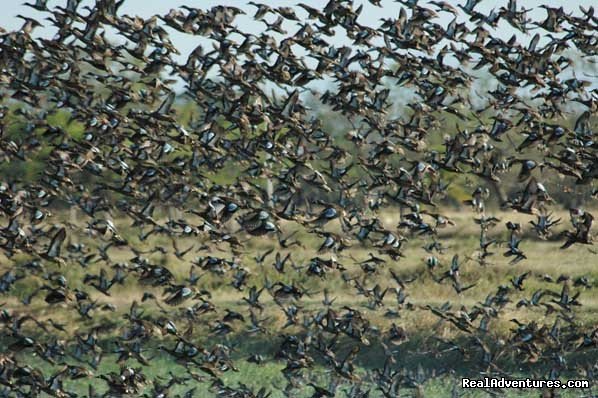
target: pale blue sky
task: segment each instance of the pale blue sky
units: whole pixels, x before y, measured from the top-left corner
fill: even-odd
[[[118,12],[133,15],[138,15],[146,18],[156,13],[165,14],[172,8],[184,5],[206,9],[216,5],[225,4],[238,7],[247,11],[249,15],[237,17],[236,24],[241,30],[254,32],[264,28],[264,24],[253,21],[251,17],[255,11],[255,7],[247,5],[247,1],[211,0],[126,0]],[[382,0],[382,8],[373,6],[366,0],[355,0],[355,7],[363,3],[365,8],[359,18],[359,22],[371,26],[379,25],[381,18],[397,17],[402,5],[394,0]],[[0,21],[0,26],[8,30],[18,29],[23,22],[15,16],[21,14],[38,18],[42,14],[31,8],[23,6],[23,0],[0,0],[1,4]],[[579,6],[587,8],[593,5],[597,5],[596,0],[574,0],[564,1],[538,0],[518,0],[518,7],[522,7],[535,9],[527,14],[534,20],[543,19],[546,14],[544,10],[536,8],[542,4],[557,6],[561,5],[568,11],[573,11],[579,14]],[[323,7],[328,0],[263,0],[257,1],[274,6],[292,6],[302,1],[314,7]],[[186,53],[195,47],[197,38],[176,32],[172,32],[173,39],[182,51]],[[481,12],[487,12],[493,8],[497,9],[508,4],[508,0],[483,0],[475,9]],[[503,21],[499,25],[496,34],[500,36],[510,37],[514,32],[520,36],[525,36]],[[438,22],[444,25],[452,19],[451,15],[441,12]],[[50,0],[47,4],[51,7],[66,4],[66,0]],[[466,0],[448,0],[452,5],[465,4]],[[94,3],[89,0],[84,0],[80,7]],[[424,6],[427,0],[420,0]],[[303,10],[299,10],[297,14],[302,15]],[[519,41],[526,41],[523,37]],[[28,0],[32,3],[36,0]],[[50,23],[46,21],[46,26]]]
[[[118,12],[122,14],[135,15],[147,18],[155,14],[166,14],[171,9],[184,5],[206,9],[223,4],[239,7],[246,11],[248,15],[240,15],[235,21],[238,28],[244,32],[257,33],[265,28],[264,23],[253,21],[252,16],[257,8],[247,5],[247,1],[211,0],[126,0]],[[0,20],[0,27],[9,30],[19,29],[23,22],[15,15],[22,14],[39,19],[47,27],[36,29],[36,35],[50,36],[52,32],[49,21],[42,20],[46,15],[22,4],[25,0],[0,0],[1,7]],[[363,3],[365,7],[358,20],[359,23],[373,27],[379,26],[381,18],[398,17],[400,9],[403,5],[393,0],[382,0],[382,7],[375,7],[366,0],[355,0],[355,7]],[[545,3],[554,6],[562,5],[566,11],[580,15],[579,6],[586,8],[597,4],[595,0],[570,0],[565,2],[546,0],[518,0],[518,8],[534,9],[528,13],[528,18],[537,21],[544,20],[546,11],[537,7]],[[191,51],[198,45],[212,46],[207,40],[200,37],[184,34],[166,27],[171,36],[171,39],[181,54],[176,61],[184,62]],[[547,33],[540,29],[525,34],[515,29],[505,21],[501,21],[492,34],[506,40],[516,33],[518,42],[524,45],[538,31],[542,34]],[[322,8],[329,0],[255,0],[273,6],[293,6],[300,2]],[[487,13],[493,8],[497,10],[501,7],[506,7],[508,0],[482,0],[476,7],[477,11]],[[350,44],[341,33],[343,29],[337,28],[338,36],[333,38],[325,37],[328,42],[337,46]],[[436,22],[445,26],[454,17],[446,12],[440,12]],[[284,26],[290,35],[298,29],[292,21],[287,21]],[[47,3],[50,8],[59,5],[64,6],[67,0],[51,0]],[[466,0],[447,0],[452,5],[465,4]],[[91,0],[83,0],[79,8],[95,3]],[[307,14],[297,7],[297,13],[301,18]],[[460,21],[464,21],[468,18],[461,11]],[[428,0],[420,0],[420,4],[425,5]],[[270,16],[266,18],[272,21],[274,17]],[[306,60],[308,65],[314,60]]]

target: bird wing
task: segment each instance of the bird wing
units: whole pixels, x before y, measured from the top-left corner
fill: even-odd
[[[66,232],[65,228],[60,228],[58,232],[54,236],[46,253],[47,256],[51,258],[56,258],[60,256],[60,250],[62,244],[66,238]]]

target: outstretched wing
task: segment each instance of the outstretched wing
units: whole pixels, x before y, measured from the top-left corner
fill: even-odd
[[[164,100],[156,111],[156,114],[161,115],[167,115],[170,111],[175,99],[175,92],[171,91],[168,95],[166,99]]]
[[[47,257],[51,258],[55,258],[60,257],[60,252],[62,244],[66,238],[66,231],[64,227],[63,227],[55,234],[46,253]]]

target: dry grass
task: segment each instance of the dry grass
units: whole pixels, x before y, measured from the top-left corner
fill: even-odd
[[[455,307],[464,306],[469,308],[482,301],[500,285],[509,285],[511,278],[529,271],[531,275],[525,283],[525,291],[514,294],[513,301],[530,297],[535,290],[543,288],[558,292],[561,286],[545,282],[543,277],[547,275],[556,280],[562,273],[574,278],[585,276],[592,282],[598,281],[598,255],[593,254],[588,246],[576,245],[566,250],[559,249],[561,240],[544,241],[534,237],[529,223],[534,217],[513,212],[495,212],[502,222],[488,234],[500,242],[491,250],[497,252],[486,266],[480,266],[474,259],[478,243],[479,227],[472,221],[474,216],[469,210],[445,212],[457,224],[439,231],[439,240],[449,247],[443,254],[426,252],[421,246],[430,241],[411,236],[405,246],[404,257],[396,261],[387,258],[375,273],[366,275],[353,260],[366,260],[370,253],[375,253],[375,248],[366,247],[355,240],[352,247],[338,254],[318,254],[315,249],[320,245],[319,239],[301,229],[296,237],[304,246],[280,251],[283,256],[289,251],[295,265],[303,266],[313,257],[319,255],[324,258],[335,256],[346,269],[345,274],[350,275],[369,289],[379,283],[382,287],[398,287],[390,277],[389,269],[406,278],[417,276],[417,280],[407,287],[408,300],[416,309],[428,305],[439,305],[448,301]],[[342,280],[340,271],[332,270],[324,279],[306,275],[305,270],[296,271],[287,262],[285,274],[277,272],[272,265],[275,252],[268,256],[263,265],[256,264],[254,257],[272,248],[278,249],[278,243],[270,238],[254,238],[247,243],[244,255],[233,255],[227,245],[208,245],[198,253],[194,248],[182,261],[171,254],[153,253],[143,254],[151,263],[165,265],[172,271],[178,281],[183,283],[189,272],[191,262],[194,258],[207,255],[232,259],[250,271],[248,285],[263,286],[265,280],[299,284],[314,294],[302,298],[301,305],[308,309],[319,309],[324,287],[336,298],[335,307],[349,305],[362,308],[376,318],[381,311],[370,311],[366,305],[369,300],[362,296],[356,296],[354,288]],[[139,285],[132,273],[123,286],[115,285],[109,297],[80,282],[86,273],[98,274],[100,266],[92,265],[84,269],[73,260],[65,269],[49,265],[46,272],[59,272],[65,275],[71,288],[81,288],[90,292],[95,300],[115,305],[121,311],[126,311],[133,300],[141,300],[144,291],[149,290],[160,296],[161,290]],[[199,280],[198,287],[209,289],[212,295],[210,300],[218,307],[239,306],[245,293],[230,287],[231,272],[220,276],[207,273]],[[19,300],[44,283],[42,275],[28,277],[18,284],[18,290],[4,300],[16,310],[69,318],[68,311],[58,311],[49,307],[38,297],[28,308],[20,305]],[[508,265],[509,259],[501,255],[505,250],[502,243],[508,236],[503,224],[507,221],[519,222],[524,226],[526,237],[520,246],[529,258],[515,265]],[[447,269],[454,254],[458,254],[461,260],[460,273],[464,285],[476,283],[473,288],[461,294],[457,293],[449,283],[437,284],[432,275],[439,275]],[[149,250],[156,246],[161,246],[172,252],[170,239],[158,235],[143,243],[137,239],[138,231],[128,228],[124,222],[116,221],[122,232],[133,245],[143,250]],[[582,288],[581,302],[583,306],[580,314],[590,320],[598,307],[598,297],[593,289]],[[402,311],[406,327],[415,331],[430,324],[420,311]],[[109,254],[113,263],[126,263],[135,255],[127,249],[111,248]],[[207,243],[197,238],[180,238],[178,245],[183,248],[193,245],[197,248]],[[381,219],[384,226],[392,230],[398,224],[398,215],[387,213]],[[70,236],[71,241],[91,245],[97,242],[97,237]],[[439,259],[439,266],[431,273],[424,260],[433,255]],[[268,308],[278,313],[278,308],[267,293],[261,298]],[[388,292],[384,304],[390,308],[396,306],[393,292]],[[565,211],[554,215],[563,219],[562,224],[557,227],[566,228],[569,216]],[[506,307],[513,315],[524,316],[527,311],[515,308]],[[282,228],[286,235],[293,230],[283,223]],[[10,263],[5,259],[1,266],[4,271]],[[22,263],[25,258],[16,258],[17,263]],[[410,316],[410,312],[418,312],[416,316]]]
[[[438,239],[448,246],[446,252],[430,254],[421,247],[430,240],[408,235],[403,257],[397,261],[385,257],[387,263],[379,265],[376,272],[366,275],[353,259],[365,260],[376,249],[354,242],[352,247],[338,254],[320,254],[324,259],[334,255],[346,269],[344,273],[355,278],[367,288],[376,286],[398,288],[390,276],[390,269],[405,278],[418,277],[406,287],[408,305],[398,308],[393,290],[386,294],[383,308],[373,309],[369,306],[370,299],[357,294],[352,282],[344,282],[340,270],[332,270],[323,278],[306,275],[304,268],[297,272],[289,263],[284,273],[277,272],[272,265],[279,244],[271,238],[254,238],[246,243],[244,254],[232,253],[227,244],[213,245],[198,237],[179,238],[178,245],[181,250],[193,244],[195,248],[182,261],[170,253],[144,253],[150,263],[166,265],[181,284],[188,275],[191,261],[196,257],[211,255],[234,260],[251,273],[246,285],[262,287],[266,280],[297,284],[312,292],[297,303],[302,309],[299,321],[324,309],[321,303],[324,287],[336,300],[332,307],[341,313],[347,305],[362,312],[379,331],[379,338],[383,339],[391,323],[396,323],[406,329],[411,341],[401,348],[403,365],[436,367],[438,363],[421,351],[437,337],[448,339],[463,338],[462,333],[447,322],[442,322],[427,309],[427,305],[438,306],[450,301],[453,310],[463,309],[470,310],[482,302],[501,285],[510,286],[510,279],[525,272],[531,272],[523,291],[512,291],[509,303],[491,323],[491,336],[496,339],[506,338],[514,325],[510,320],[514,318],[524,322],[533,321],[550,328],[556,318],[555,314],[546,314],[544,307],[517,308],[515,304],[523,298],[530,299],[534,291],[544,288],[559,294],[562,284],[545,281],[547,275],[555,280],[564,273],[574,279],[585,275],[593,287],[572,287],[573,291],[581,291],[581,307],[575,309],[577,322],[588,327],[598,324],[598,296],[593,286],[598,282],[598,258],[588,246],[576,245],[566,250],[560,250],[561,239],[542,241],[533,235],[529,222],[533,217],[512,212],[495,212],[501,221],[488,235],[502,242],[508,237],[504,225],[507,220],[523,224],[525,238],[520,246],[529,258],[513,266],[502,254],[507,249],[500,243],[491,250],[496,253],[484,267],[474,261],[479,231],[469,210],[445,212],[457,225],[439,231]],[[134,272],[130,274],[123,285],[115,285],[106,296],[81,283],[85,273],[97,274],[101,267],[97,264],[83,268],[72,259],[65,268],[47,263],[45,273],[60,272],[67,278],[70,289],[83,289],[91,293],[93,301],[115,305],[116,312],[95,310],[91,321],[78,316],[71,303],[50,306],[43,302],[43,292],[27,307],[19,301],[34,289],[45,283],[42,273],[20,280],[13,291],[2,300],[11,311],[22,314],[31,314],[42,320],[49,318],[68,325],[69,331],[82,333],[97,324],[112,325],[111,332],[105,338],[121,333],[125,321],[123,317],[133,301],[140,301],[145,291],[150,291],[158,297],[162,297],[162,289],[139,285]],[[266,323],[269,335],[247,334],[245,325],[234,324],[234,333],[225,338],[238,344],[236,355],[242,362],[241,374],[228,375],[223,379],[233,383],[248,380],[247,376],[257,372],[281,387],[284,383],[279,371],[285,365],[274,361],[257,369],[242,360],[255,351],[272,354],[279,341],[276,336],[280,333],[304,333],[300,325],[281,330],[286,320],[280,308],[265,290],[261,298],[265,308],[259,318],[270,318]],[[205,330],[197,340],[203,344],[218,340],[207,331],[212,323],[223,316],[226,308],[237,310],[249,317],[248,309],[242,300],[248,290],[239,291],[231,286],[232,275],[230,271],[222,275],[204,274],[196,287],[209,290],[216,312],[202,316],[202,322],[195,325],[197,330]],[[320,240],[301,228],[295,236],[304,246],[280,251],[283,256],[289,251],[296,266],[304,266],[316,253]],[[116,223],[122,233],[134,246],[146,251],[158,245],[172,251],[170,238],[155,235],[148,241],[140,242],[136,230],[128,227],[125,221],[117,219]],[[459,295],[447,281],[439,284],[432,275],[438,276],[448,269],[454,254],[459,254],[461,279],[464,285],[476,283],[475,287]],[[383,357],[377,342],[372,340],[371,351],[360,360],[363,371],[382,366]],[[429,396],[446,396],[448,383],[433,379],[425,387]],[[127,249],[113,248],[109,250],[112,263],[129,263],[134,254]],[[172,318],[183,328],[185,323],[181,315],[186,303],[178,307],[167,307]],[[385,228],[395,230],[399,215],[387,213],[380,219]],[[99,237],[71,235],[69,241],[92,245],[98,243]],[[18,256],[10,260],[3,259],[0,266],[2,272],[11,267],[10,263],[22,264],[28,259]],[[554,215],[563,219],[562,224],[555,228],[555,235],[569,226],[568,213],[561,211]],[[276,249],[261,266],[253,257],[272,248]],[[439,266],[430,272],[425,260],[432,255],[438,256]],[[159,310],[151,301],[143,304],[146,314],[159,315]],[[384,316],[387,309],[398,310],[399,316],[391,318]],[[291,225],[282,223],[283,235],[292,232]],[[158,334],[157,341],[167,341],[169,337]],[[58,213],[58,218],[68,219],[70,215]],[[340,230],[338,225],[328,225],[327,228]],[[104,266],[109,276],[115,271]],[[326,373],[321,374],[322,380],[326,380]],[[231,232],[238,227],[232,223]],[[195,249],[207,244],[199,252]],[[454,361],[453,357],[443,360]]]

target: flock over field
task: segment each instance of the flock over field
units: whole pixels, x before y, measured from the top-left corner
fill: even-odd
[[[22,26],[17,30],[0,29],[0,397],[199,397],[248,398],[287,397],[595,397],[598,390],[598,259],[594,220],[598,191],[598,143],[595,139],[598,104],[598,18],[593,7],[557,7],[555,1],[530,9],[520,0],[489,1],[337,0],[289,5],[231,2],[203,10],[199,1],[147,18],[126,14],[123,0],[38,0],[21,7]],[[590,388],[525,390],[460,388],[462,378],[590,380]],[[193,40],[197,47],[185,54],[174,37]],[[363,22],[373,12],[386,16],[374,24]]]

